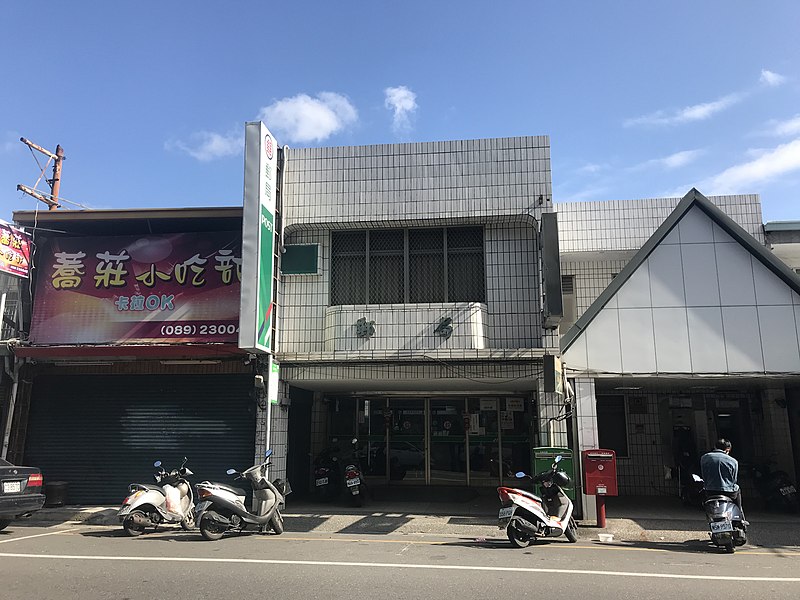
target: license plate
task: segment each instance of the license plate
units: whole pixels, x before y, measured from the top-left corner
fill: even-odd
[[[3,493],[17,493],[21,492],[21,481],[7,481],[3,483]]]
[[[724,520],[726,521],[710,522],[710,528],[712,533],[727,532],[732,532],[733,530],[732,523],[728,520]]]
[[[505,507],[500,509],[499,514],[499,519],[504,519],[512,517],[514,512],[514,507],[512,506],[510,507]]]
[[[351,487],[355,486],[360,485],[360,478],[353,478],[348,480],[347,481],[347,487]]]
[[[785,496],[796,492],[796,488],[792,485],[789,485],[782,488],[780,488],[780,493]]]
[[[326,477],[322,478],[316,479],[316,486],[320,486],[328,484],[328,479],[329,478]]]

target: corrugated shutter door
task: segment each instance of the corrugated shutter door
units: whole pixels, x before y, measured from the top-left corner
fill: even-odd
[[[34,380],[24,463],[41,468],[46,481],[67,481],[69,504],[119,504],[127,494],[128,485],[135,481],[153,483],[153,462],[160,459],[167,469],[177,468],[185,455],[189,459],[187,465],[196,475],[189,479],[194,483],[206,479],[227,481],[227,468],[245,469],[253,464],[256,404],[251,398],[252,378],[244,375],[142,375],[132,376],[83,375],[39,377]]]

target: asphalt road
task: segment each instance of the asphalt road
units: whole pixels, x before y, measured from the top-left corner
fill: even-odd
[[[12,527],[0,533],[0,599],[174,599],[319,598],[480,599],[504,596],[608,599],[698,597],[795,599],[800,591],[800,551],[742,548],[734,555],[725,555],[704,543],[664,545],[660,547],[580,541],[571,545],[565,541],[541,542],[525,550],[512,548],[505,538],[476,538],[423,535],[365,535],[286,533],[281,536],[252,534],[234,535],[213,543],[203,540],[198,533],[171,529],[131,539],[117,527],[66,524],[48,527]]]

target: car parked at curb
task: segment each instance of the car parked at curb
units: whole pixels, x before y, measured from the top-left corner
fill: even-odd
[[[16,466],[0,458],[0,530],[4,529],[15,519],[41,509],[45,501],[45,497],[43,493],[43,478],[40,470],[34,467]]]

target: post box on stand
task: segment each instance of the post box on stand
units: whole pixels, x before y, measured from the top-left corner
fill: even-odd
[[[584,478],[584,490],[587,495],[594,495],[596,499],[598,527],[602,528],[606,527],[605,496],[618,496],[616,454],[614,450],[600,449],[582,450],[582,458]]]

